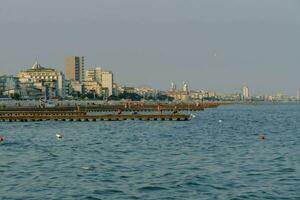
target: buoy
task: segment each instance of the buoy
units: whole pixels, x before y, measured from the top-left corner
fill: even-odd
[[[222,123],[222,120],[217,121],[220,123]]]
[[[56,134],[56,136],[58,139],[62,139],[63,136],[60,134]]]
[[[4,137],[2,136],[0,136],[0,142],[3,142],[4,141]]]

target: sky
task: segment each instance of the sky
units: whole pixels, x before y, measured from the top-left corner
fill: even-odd
[[[140,0],[11,0],[1,0],[0,9],[0,74],[11,74],[16,75],[18,71],[29,68],[35,61],[37,56],[41,65],[58,69],[64,71],[64,57],[68,55],[86,56],[86,68],[90,68],[97,64],[114,72],[114,78],[117,83],[130,86],[149,86],[160,89],[168,89],[172,80],[180,88],[183,81],[188,82],[190,89],[205,89],[221,93],[240,92],[242,85],[248,85],[252,94],[275,94],[280,93],[295,95],[300,86],[300,0]]]

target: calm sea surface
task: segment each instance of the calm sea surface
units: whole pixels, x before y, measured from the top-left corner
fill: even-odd
[[[0,122],[0,135],[5,136],[5,142],[0,145],[0,199],[111,199],[154,199],[281,199],[300,199],[300,104],[281,104],[277,105],[239,105],[223,106],[216,109],[209,109],[204,112],[194,113],[197,117],[187,122],[152,121],[96,122],[40,122],[6,123]],[[55,138],[57,133],[64,134],[62,141]],[[259,134],[266,134],[266,140],[259,140]]]

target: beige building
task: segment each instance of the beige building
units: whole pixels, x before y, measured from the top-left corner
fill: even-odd
[[[168,91],[166,94],[166,95],[174,98],[174,100],[181,101],[186,101],[190,100],[190,96],[189,92],[185,91]]]
[[[85,73],[85,81],[95,81],[99,83],[103,82],[102,81],[102,68],[100,67],[96,67],[93,69],[88,69]]]
[[[80,82],[76,81],[71,81],[70,83],[71,93],[77,93],[81,94],[83,91],[83,86]]]
[[[99,96],[102,96],[102,88],[101,84],[95,81],[85,81],[83,84],[83,88],[85,93],[94,93]]]
[[[46,95],[50,98],[57,97],[64,97],[65,91],[64,81],[65,79],[63,73],[54,69],[50,68],[42,67],[37,61],[30,69],[19,72],[18,77],[21,85],[26,86],[26,85],[32,87],[37,90],[39,90],[41,94]]]
[[[247,86],[244,86],[242,89],[242,96],[245,100],[246,99],[250,98],[250,94],[249,89]]]
[[[87,71],[86,69],[85,76],[85,81],[95,81],[95,70],[93,69],[88,69]]]
[[[102,82],[100,83],[102,83],[102,87],[107,89],[108,93],[108,96],[111,96],[113,93],[113,73],[110,71],[102,71],[102,73],[100,74],[102,74],[101,78]]]
[[[65,58],[65,62],[66,78],[67,80],[83,82],[84,80],[84,75],[85,77],[84,70],[84,57],[72,56],[68,56]]]

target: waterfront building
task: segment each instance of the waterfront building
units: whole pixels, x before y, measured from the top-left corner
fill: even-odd
[[[93,69],[88,69],[85,73],[85,81],[95,81],[99,83],[102,83],[102,69],[101,67],[97,67],[97,66]]]
[[[209,96],[209,92],[207,91],[202,90],[198,90],[196,91],[190,91],[190,98],[193,100],[203,100],[204,98],[208,98]]]
[[[18,90],[19,88],[19,82],[18,78],[11,76],[4,75],[0,76],[0,96],[4,95],[5,96],[9,96],[19,92]]]
[[[108,93],[108,96],[111,96],[113,93],[113,73],[110,71],[102,71],[101,75],[101,79],[102,87],[107,89]]]
[[[119,84],[113,83],[113,95],[117,96],[121,94],[122,88],[121,90],[121,86],[117,85]]]
[[[95,70],[93,69],[88,69],[87,71],[86,69],[85,76],[85,81],[94,81],[95,79]]]
[[[84,81],[84,75],[85,77],[84,70],[84,57],[74,56],[68,56],[65,59],[66,80],[77,81],[81,83]]]
[[[45,98],[64,97],[65,93],[65,78],[63,73],[57,70],[50,68],[42,67],[36,60],[36,63],[29,69],[22,71],[18,72],[18,76],[20,83],[20,84],[25,92],[26,93],[29,91],[35,91],[33,95],[45,95]],[[25,87],[30,87],[28,88]]]
[[[29,75],[25,75],[27,76],[19,77],[20,94],[23,99],[25,99],[38,98],[43,96],[42,91],[42,89],[39,89],[35,87],[35,83],[34,82],[30,77]]]
[[[239,93],[229,93],[227,94],[223,94],[219,96],[220,100],[225,101],[240,101],[241,99],[241,94]]]
[[[85,81],[83,84],[83,89],[84,93],[93,93],[99,96],[102,96],[102,88],[101,84],[95,81]]]
[[[133,87],[123,86],[122,88],[122,92],[131,93],[135,93],[136,91],[135,87]]]
[[[298,90],[297,93],[296,100],[300,101],[300,90]]]
[[[167,90],[166,95],[171,97],[174,98],[175,101],[186,101],[190,100],[190,97],[189,92],[185,91],[168,91]]]
[[[69,95],[76,96],[78,96],[83,93],[83,87],[82,83],[81,83],[78,81],[70,81],[69,86]]]
[[[142,87],[134,89],[136,90],[136,94],[137,93],[145,98],[149,98],[150,97],[155,98],[157,96],[158,92],[158,90],[148,87]]]
[[[182,90],[181,91],[177,91],[176,88],[176,86],[173,82],[171,85],[171,89],[165,93],[167,94],[166,95],[171,97],[174,98],[175,101],[187,101],[191,99],[190,93],[188,88],[188,84],[185,82],[183,82]]]
[[[187,92],[189,91],[188,86],[189,85],[185,82],[183,82],[183,87],[182,91]]]
[[[176,89],[176,85],[173,81],[171,84],[171,91],[176,91],[177,87]]]
[[[102,83],[102,68],[98,66],[96,66],[94,70],[95,75],[94,73],[95,80],[93,80],[99,83]]]
[[[102,68],[98,66],[98,68],[96,65],[96,67],[92,69],[88,69],[85,74],[85,77],[86,81],[90,82],[94,82],[98,83],[104,91],[105,96],[107,97],[112,95],[114,90],[113,74],[112,71],[103,70]],[[94,85],[95,87],[95,84],[93,83]]]
[[[242,89],[242,94],[243,100],[249,99],[250,98],[250,94],[249,89],[247,86],[244,86]]]

